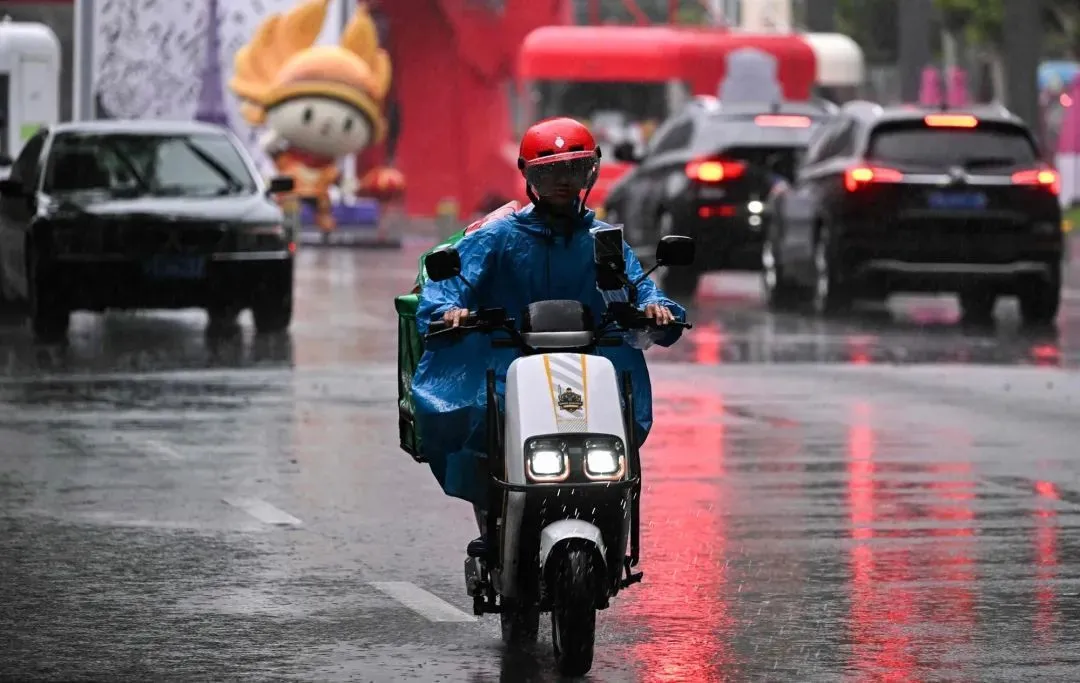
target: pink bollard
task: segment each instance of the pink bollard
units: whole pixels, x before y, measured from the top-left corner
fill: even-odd
[[[947,84],[947,100],[949,108],[963,108],[968,107],[970,102],[969,98],[967,74],[965,70],[958,67],[951,67],[948,69]]]
[[[920,105],[936,107],[941,106],[943,99],[942,86],[940,76],[940,72],[935,66],[928,66],[923,69],[919,98]]]

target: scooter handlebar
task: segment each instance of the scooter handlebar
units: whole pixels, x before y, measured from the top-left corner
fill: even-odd
[[[491,321],[486,321],[475,313],[471,313],[455,327],[442,320],[430,321],[425,339],[434,339],[464,334],[476,331],[493,331],[497,329],[505,329],[510,320],[501,320],[498,325]],[[616,316],[613,321],[624,330],[646,329],[655,330],[670,328],[692,329],[693,324],[688,322],[671,321],[666,325],[658,325],[655,319],[647,317],[640,310],[634,309],[632,313],[623,312]],[[517,344],[513,339],[503,340],[498,346],[513,346]]]
[[[436,320],[429,323],[428,329],[427,338],[443,336],[446,336],[452,333],[462,332],[478,328],[476,316],[471,314],[459,322],[461,323],[455,328],[443,320]]]

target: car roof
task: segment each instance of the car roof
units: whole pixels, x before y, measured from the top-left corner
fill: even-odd
[[[143,119],[132,119],[128,120],[104,120],[65,122],[53,126],[52,130],[56,133],[139,134],[155,135],[211,133],[223,134],[228,131],[223,126],[195,121]]]

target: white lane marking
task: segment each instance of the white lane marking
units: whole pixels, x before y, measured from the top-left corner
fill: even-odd
[[[254,498],[225,498],[223,502],[242,510],[265,524],[280,525],[301,525],[302,521],[295,517],[263,500]]]
[[[475,617],[462,611],[431,593],[422,589],[411,582],[371,582],[371,586],[432,622],[472,622],[476,621]]]
[[[150,440],[143,442],[143,448],[148,454],[156,456],[166,460],[175,461],[184,460],[183,454],[173,447],[164,443],[157,441]]]

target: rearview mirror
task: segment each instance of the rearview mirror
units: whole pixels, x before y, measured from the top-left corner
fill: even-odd
[[[665,266],[689,266],[693,264],[695,259],[695,244],[692,238],[684,236],[669,235],[661,238],[656,249],[655,256],[657,264]]]
[[[594,262],[596,266],[596,279],[598,288],[605,291],[621,290],[626,284],[626,264],[623,249],[623,232],[621,227],[614,226],[596,230],[593,234],[594,242]]]
[[[639,159],[635,151],[635,146],[632,142],[626,141],[615,146],[613,152],[614,158],[619,161],[633,164],[638,163]]]
[[[292,192],[295,187],[295,182],[293,178],[288,176],[278,176],[272,178],[269,183],[268,192],[271,194],[285,193]]]
[[[431,281],[438,282],[452,279],[460,275],[461,269],[460,255],[453,246],[445,246],[437,249],[428,254],[424,260],[424,265],[427,276]]]

